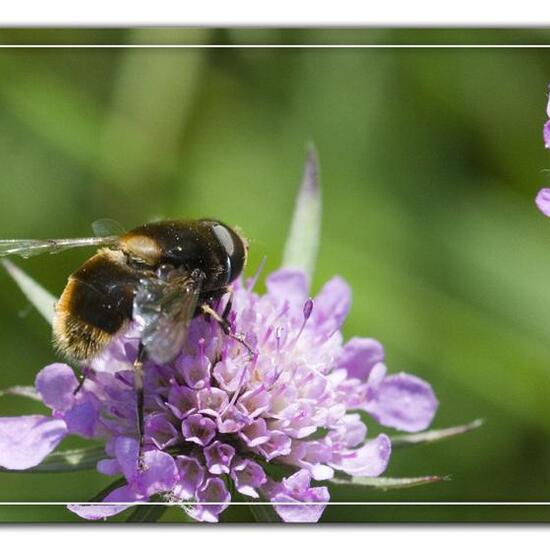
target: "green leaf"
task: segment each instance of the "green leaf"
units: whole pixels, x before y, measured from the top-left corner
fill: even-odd
[[[162,516],[166,510],[165,506],[155,505],[157,506],[140,505],[135,507],[133,511],[130,515],[126,520],[126,522],[131,523],[153,523],[158,521]]]
[[[14,386],[0,391],[0,397],[8,395],[12,395],[24,397],[38,401],[42,401],[41,400],[40,396],[36,390],[33,386]]]
[[[55,308],[56,298],[9,260],[2,260],[2,264],[17,284],[28,299],[51,326],[53,323]]]
[[[307,155],[302,183],[296,202],[294,213],[284,251],[283,266],[302,269],[311,279],[315,265],[320,237],[321,217],[322,212],[321,193],[318,174],[319,170],[317,154],[313,146],[310,146]]]
[[[89,448],[74,449],[65,451],[59,451],[52,453],[41,463],[33,468],[25,470],[17,470],[1,469],[1,471],[11,473],[56,473],[80,471],[95,468],[98,461],[106,457],[105,451],[103,447],[91,447]]]
[[[476,419],[470,423],[438,430],[431,430],[409,435],[404,435],[396,436],[391,438],[392,445],[392,449],[396,449],[414,445],[432,443],[471,431],[478,428],[483,425],[483,419]]]
[[[244,496],[245,500],[250,503],[249,508],[256,522],[261,523],[278,523],[282,522],[282,520],[275,510],[274,507],[268,504],[254,504],[257,500],[247,496]]]
[[[357,487],[366,488],[372,490],[379,490],[383,491],[409,488],[444,481],[448,481],[450,477],[444,476],[421,476],[423,477],[402,478],[380,477],[356,477],[347,478],[334,477],[327,482],[337,485],[344,485],[350,487]]]
[[[154,505],[140,505],[135,507],[131,514],[127,517],[126,522],[131,523],[155,523],[160,519],[166,510],[166,506]],[[150,498],[150,502],[160,502],[160,498]]]

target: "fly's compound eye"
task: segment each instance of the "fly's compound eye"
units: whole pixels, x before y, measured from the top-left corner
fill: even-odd
[[[213,231],[219,243],[226,254],[231,258],[235,251],[235,245],[233,236],[232,231],[228,228],[220,224],[218,224],[213,226]]]
[[[214,224],[212,229],[218,242],[225,254],[227,259],[227,278],[226,283],[232,282],[239,276],[243,269],[246,257],[246,251],[244,243],[240,236],[228,227],[222,224]]]

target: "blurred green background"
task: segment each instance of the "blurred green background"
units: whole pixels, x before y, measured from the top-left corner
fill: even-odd
[[[550,501],[550,221],[538,213],[532,200],[539,187],[550,184],[550,156],[541,139],[550,77],[550,49],[75,49],[0,49],[0,238],[40,238],[88,236],[92,220],[111,216],[129,228],[155,218],[214,216],[241,227],[252,243],[248,273],[253,273],[264,255],[268,272],[279,266],[308,141],[315,141],[320,157],[324,204],[322,241],[314,291],[337,272],[352,284],[354,301],[344,334],[376,337],[386,345],[388,369],[412,373],[431,381],[441,403],[433,427],[455,425],[481,417],[487,422],[480,430],[440,444],[395,452],[387,475],[451,474],[452,482],[384,494],[332,490],[333,500],[444,501]],[[56,42],[59,37],[67,43],[190,43],[201,44],[369,42],[545,43],[550,36],[549,31],[460,31],[215,29],[87,30],[72,31],[0,30],[0,43]],[[0,272],[0,387],[32,383],[38,370],[55,360],[48,328],[5,274]],[[323,519],[357,521],[550,520],[550,509],[541,507],[358,507],[328,507]],[[65,475],[0,474],[0,500],[87,500],[107,484],[107,478],[94,472]],[[89,249],[17,262],[54,294],[60,294],[68,275],[90,254]],[[0,521],[77,521],[66,509],[0,507]],[[22,398],[1,397],[1,416],[44,411],[36,404]],[[224,515],[227,521],[251,519],[247,509],[234,507]],[[184,516],[171,509],[163,519],[173,521]],[[63,449],[80,442],[68,439]]]

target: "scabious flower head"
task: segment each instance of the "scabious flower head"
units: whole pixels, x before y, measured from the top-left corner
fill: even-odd
[[[367,338],[353,338],[344,344],[341,328],[350,308],[350,288],[339,276],[330,280],[313,300],[309,298],[306,274],[298,270],[282,269],[268,276],[264,296],[253,291],[251,281],[235,283],[230,321],[234,332],[242,336],[254,351],[253,355],[239,342],[224,333],[216,322],[199,315],[191,322],[187,340],[177,359],[168,365],[145,363],[145,439],[144,468],[138,468],[138,442],[136,432],[136,398],[132,366],[137,354],[141,326],[136,322],[100,356],[93,360],[85,383],[75,395],[78,380],[69,365],[55,363],[43,369],[36,378],[36,388],[52,415],[0,419],[0,465],[12,469],[27,469],[40,463],[68,433],[104,441],[107,458],[98,461],[97,470],[105,475],[121,477],[125,482],[105,497],[103,505],[71,506],[72,511],[87,519],[100,519],[120,512],[129,506],[117,503],[145,501],[156,495],[185,506],[186,512],[198,521],[214,522],[229,505],[232,493],[238,492],[253,500],[272,502],[283,521],[318,521],[331,495],[323,483],[335,475],[378,476],[387,468],[391,450],[390,438],[383,434],[369,439],[365,420],[370,416],[384,426],[414,432],[429,426],[438,404],[430,385],[409,374],[387,374],[382,344]],[[272,474],[272,464],[282,464],[289,473],[283,479]]]

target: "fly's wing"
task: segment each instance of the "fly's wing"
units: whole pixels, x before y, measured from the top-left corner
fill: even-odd
[[[103,218],[96,220],[92,223],[92,228],[93,232],[96,237],[110,237],[114,235],[121,235],[127,232],[118,221],[108,218]]]
[[[96,237],[76,239],[36,240],[0,240],[0,256],[17,255],[26,258],[45,253],[57,253],[71,248],[96,246],[109,246],[118,243],[118,236],[105,236],[101,237]]]
[[[136,293],[133,306],[133,318],[144,324],[141,339],[149,357],[158,364],[164,364],[173,360],[181,350],[186,338],[189,323],[192,318],[196,308],[200,292],[201,283],[199,279],[188,274],[182,274],[167,281],[155,278],[147,278],[142,280]]]

